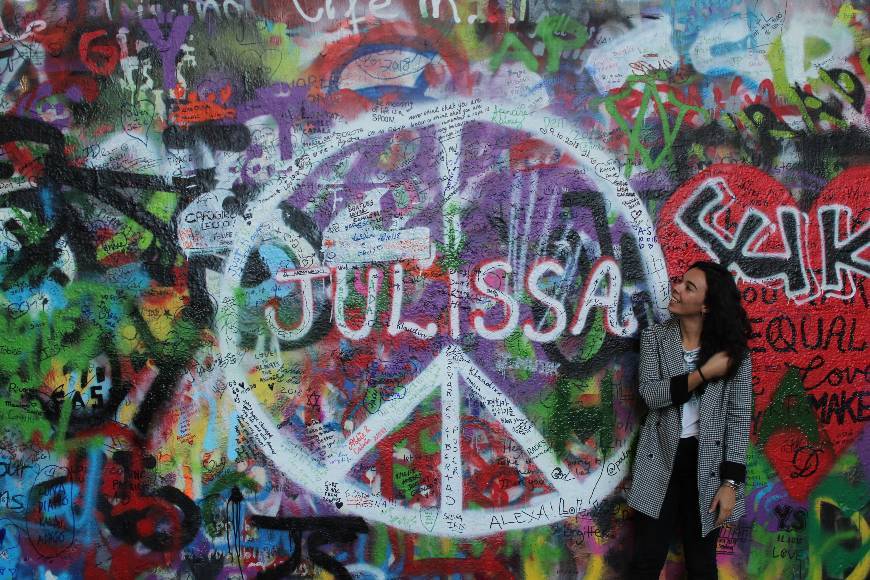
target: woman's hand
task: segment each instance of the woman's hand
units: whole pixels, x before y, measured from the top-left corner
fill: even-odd
[[[736,491],[733,487],[723,484],[718,490],[710,506],[710,513],[713,513],[718,507],[719,513],[716,522],[716,526],[722,525],[732,513],[736,502]]]
[[[732,362],[730,357],[724,350],[716,353],[712,356],[702,365],[701,370],[705,378],[710,379],[724,377],[728,372]]]

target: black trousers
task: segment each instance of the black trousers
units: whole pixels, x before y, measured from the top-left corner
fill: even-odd
[[[688,578],[692,580],[717,579],[716,550],[719,529],[712,530],[706,537],[701,537],[701,523],[698,504],[699,500],[697,474],[698,440],[693,437],[680,440],[671,477],[658,520],[636,511],[635,548],[628,579],[658,579],[667,557],[669,546],[678,526],[682,529],[682,537]]]

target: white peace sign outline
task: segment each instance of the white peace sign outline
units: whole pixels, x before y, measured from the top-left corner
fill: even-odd
[[[599,499],[611,494],[626,473],[618,469],[608,474],[606,458],[582,480],[554,478],[553,471],[571,472],[550,450],[533,457],[529,450],[545,440],[529,419],[456,344],[445,347],[407,387],[405,397],[383,402],[378,413],[368,416],[343,443],[337,443],[323,463],[316,462],[299,442],[281,434],[270,416],[250,390],[244,388],[245,370],[254,359],[249,351],[240,356],[239,364],[226,368],[226,379],[241,421],[264,454],[290,479],[315,495],[323,496],[326,482],[339,492],[343,511],[418,534],[473,537],[552,524],[595,505]],[[460,442],[461,377],[498,422],[525,450],[556,491],[533,499],[526,506],[486,510],[463,510]],[[442,415],[440,504],[438,508],[411,508],[369,493],[346,476],[368,451],[410,415],[436,388],[440,389]],[[248,257],[259,241],[279,237],[299,245],[301,237],[271,224],[268,219],[280,213],[279,205],[286,197],[281,192],[294,191],[307,176],[308,170],[347,145],[334,138],[319,150],[306,152],[310,160],[302,169],[291,163],[284,178],[265,187],[250,223],[239,222],[221,282],[218,318],[227,321],[219,335],[221,352],[237,352],[229,331],[240,314],[233,297]],[[530,114],[519,128],[561,149],[567,149],[595,182],[608,207],[630,217],[636,239],[655,230],[643,204],[617,169],[613,159],[596,141],[578,133],[552,130],[541,114]],[[652,236],[647,243],[638,243],[657,317],[665,316],[668,292],[668,279],[661,248]],[[369,128],[379,125],[366,116],[343,126],[341,132],[360,131],[366,137],[433,125],[422,112],[432,107],[424,104],[391,114],[398,121],[378,131]],[[450,132],[442,119],[437,129],[444,154],[440,160],[441,175],[445,176],[445,199],[456,193],[459,148],[457,132]],[[478,99],[440,103],[442,113],[452,103],[460,122],[486,121],[491,108]],[[633,437],[629,436],[611,456],[625,457]],[[497,407],[489,403],[490,399],[501,401]],[[364,441],[351,448],[349,441]]]

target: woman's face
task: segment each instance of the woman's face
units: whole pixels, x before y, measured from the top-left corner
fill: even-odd
[[[682,278],[673,284],[671,294],[671,299],[668,306],[669,311],[674,315],[683,316],[701,315],[703,308],[707,289],[705,273],[696,267],[686,271]]]

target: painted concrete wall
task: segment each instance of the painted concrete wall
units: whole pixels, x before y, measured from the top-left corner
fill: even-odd
[[[718,550],[722,578],[865,579],[870,571],[870,461],[867,304],[868,246],[870,26],[866,3],[761,1],[573,2],[466,0],[192,0],[177,3],[103,0],[6,0],[0,14],[0,578],[25,578],[447,577],[610,578],[619,576],[631,551],[632,515],[623,498],[630,481],[631,444],[643,411],[636,391],[639,331],[665,315],[669,280],[697,258],[720,260],[737,275],[753,323],[754,417],[748,461],[748,514],[721,534]],[[680,546],[673,546],[666,577],[682,574]]]

